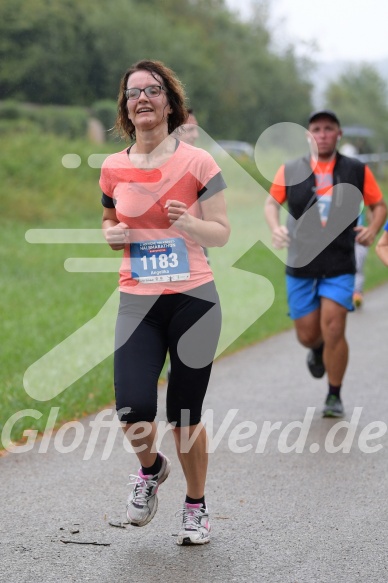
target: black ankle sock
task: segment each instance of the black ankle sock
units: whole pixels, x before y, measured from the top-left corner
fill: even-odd
[[[341,385],[337,386],[332,386],[334,385],[329,384],[329,395],[333,395],[339,398],[340,398],[340,395]]]
[[[141,472],[142,470],[143,475],[150,475],[154,476],[160,471],[162,463],[162,459],[160,455],[158,453],[156,459],[154,463],[151,467],[141,467]]]
[[[323,342],[320,347],[312,349],[314,353],[318,356],[321,356],[323,352],[324,346]]]
[[[202,504],[204,508],[205,506],[205,498],[204,496],[198,499],[195,499],[190,497],[186,495],[185,503],[192,504]]]

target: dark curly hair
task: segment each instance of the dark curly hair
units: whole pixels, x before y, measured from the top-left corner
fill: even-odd
[[[135,72],[140,71],[147,71],[152,74],[159,83],[161,79],[166,91],[167,100],[172,109],[172,113],[168,115],[168,133],[170,134],[186,122],[188,115],[185,92],[182,84],[174,72],[160,61],[146,60],[142,60],[132,65],[125,73],[121,80],[118,98],[118,111],[115,126],[117,133],[126,138],[135,139],[136,132],[135,127],[132,122],[128,117],[127,100],[124,93],[127,87],[128,78]]]

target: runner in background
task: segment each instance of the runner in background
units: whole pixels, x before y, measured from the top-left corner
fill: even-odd
[[[275,248],[288,247],[286,279],[290,316],[294,321],[298,341],[309,350],[307,357],[307,365],[313,377],[322,378],[327,371],[328,391],[323,410],[323,417],[343,417],[344,410],[340,394],[348,360],[348,346],[345,334],[347,312],[354,310],[353,303],[354,282],[356,269],[354,248],[355,241],[365,246],[371,246],[386,217],[387,209],[381,191],[370,169],[358,160],[340,154],[337,149],[342,133],[338,117],[334,112],[327,110],[314,112],[309,116],[307,139],[310,144],[310,155],[288,162],[278,170],[265,205],[265,215],[272,233],[272,240]],[[371,209],[371,219],[367,225],[357,225],[357,218],[349,224],[347,216],[358,216],[360,201],[358,194],[362,194],[364,204]],[[289,214],[287,226],[280,224],[280,206],[287,202]]]
[[[368,254],[369,248],[368,246],[362,245],[356,241],[355,246],[356,271],[355,278],[355,284],[353,296],[353,304],[356,309],[362,307],[364,299],[365,271],[364,273],[366,259]],[[368,220],[368,209],[364,208],[359,216],[358,225],[365,225]]]
[[[364,299],[365,273],[364,274],[365,263],[368,253],[369,247],[359,244],[356,240],[355,245],[356,271],[355,278],[355,286],[353,296],[353,304],[356,309],[362,307]],[[350,157],[357,157],[359,151],[355,145],[347,142],[340,146],[339,152],[344,155]],[[358,221],[358,225],[365,225],[368,219],[367,208],[362,208]]]
[[[388,221],[385,225],[383,234],[381,236],[376,246],[376,252],[378,256],[384,264],[388,267]]]
[[[193,146],[194,146],[199,136],[198,127],[198,122],[192,108],[188,108],[188,117],[186,122],[179,131],[179,133],[177,136],[180,140]]]

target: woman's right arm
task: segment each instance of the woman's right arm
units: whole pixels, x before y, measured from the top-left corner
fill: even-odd
[[[102,227],[105,239],[106,239],[112,250],[120,250],[124,249],[126,243],[128,243],[128,235],[129,231],[128,226],[124,223],[119,221],[117,217],[115,208],[105,208],[104,206],[102,220]]]

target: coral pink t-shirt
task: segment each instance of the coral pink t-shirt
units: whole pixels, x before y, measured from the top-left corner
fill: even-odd
[[[148,170],[139,169],[130,162],[127,149],[107,157],[101,168],[100,186],[103,193],[102,204],[109,208],[115,207],[118,221],[128,224],[130,244],[125,245],[123,260],[120,270],[119,287],[120,291],[142,295],[156,295],[172,293],[182,293],[213,280],[213,275],[202,247],[181,230],[170,225],[165,207],[167,200],[179,200],[187,204],[189,213],[198,218],[202,218],[201,201],[222,190],[225,186],[219,167],[206,151],[182,142],[177,142],[177,148],[173,155],[159,168]]]

